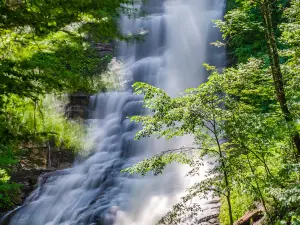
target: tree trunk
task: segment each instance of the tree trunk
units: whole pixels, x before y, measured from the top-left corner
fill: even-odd
[[[300,138],[299,133],[296,129],[295,123],[292,115],[288,107],[286,97],[283,80],[283,77],[280,64],[280,60],[278,52],[274,30],[272,22],[272,12],[270,8],[270,4],[269,0],[262,0],[262,15],[264,19],[265,25],[265,34],[267,43],[268,53],[270,61],[272,72],[273,79],[277,97],[277,99],[280,105],[282,112],[291,132],[292,139],[294,143],[297,150],[297,158],[300,158]]]
[[[231,202],[231,192],[229,188],[228,177],[226,171],[224,171],[225,182],[228,187],[226,198],[228,206],[228,210],[230,221],[230,225],[233,225],[234,221],[233,220],[233,216]]]
[[[266,202],[260,188],[254,168],[252,166],[251,162],[249,158],[249,156],[247,153],[247,158],[248,164],[250,168],[251,172],[254,177],[254,179],[256,186],[257,191],[260,197],[264,208],[267,215],[272,222],[272,219],[270,215],[266,206]]]
[[[223,172],[225,184],[227,191],[226,198],[228,206],[228,212],[230,221],[230,225],[233,225],[234,221],[233,220],[233,215],[231,201],[231,192],[229,182],[229,177],[226,166],[225,161],[225,157],[224,159],[221,147],[217,133],[216,129],[216,125],[214,121],[213,126],[213,131],[214,135],[218,148],[219,156],[221,163],[222,169],[223,167]]]

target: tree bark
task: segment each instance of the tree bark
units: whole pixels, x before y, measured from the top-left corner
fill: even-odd
[[[249,158],[249,156],[247,153],[247,158],[248,164],[250,168],[251,172],[254,177],[254,179],[256,186],[257,191],[260,197],[264,208],[266,213],[270,220],[272,220],[272,219],[270,215],[266,206],[266,202],[260,188],[254,168],[252,166],[251,162]]]
[[[280,105],[282,112],[291,132],[291,136],[295,146],[297,150],[297,158],[300,158],[300,138],[299,133],[296,129],[295,122],[291,113],[288,107],[287,102],[284,85],[282,71],[281,72],[280,60],[278,52],[278,48],[276,43],[276,39],[272,22],[272,12],[270,8],[270,4],[269,0],[262,0],[261,7],[262,5],[262,15],[264,19],[265,25],[265,33],[268,51],[272,72],[273,79],[277,97],[277,99]]]
[[[228,206],[228,212],[230,221],[230,225],[233,225],[234,223],[233,219],[233,215],[231,201],[231,192],[229,182],[229,177],[226,166],[225,161],[225,157],[224,159],[221,147],[217,133],[216,128],[215,121],[213,124],[213,131],[214,135],[218,148],[219,156],[221,163],[222,169],[223,167],[223,172],[226,190],[227,194],[226,193],[226,198]]]

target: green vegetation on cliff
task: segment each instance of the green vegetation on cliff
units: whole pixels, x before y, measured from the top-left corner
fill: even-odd
[[[0,125],[0,210],[8,209],[12,206],[14,196],[18,191],[18,185],[9,182],[9,175],[18,161],[25,145],[29,143],[35,146],[44,145],[48,141],[54,139],[57,146],[62,146],[75,150],[81,148],[81,138],[84,134],[84,130],[81,124],[66,119],[60,107],[56,107],[57,99],[49,103],[49,96],[60,96],[67,93],[74,93],[79,92],[89,94],[106,89],[106,85],[100,74],[104,72],[111,59],[110,52],[110,43],[117,39],[129,39],[120,35],[117,25],[117,19],[121,13],[129,14],[133,16],[138,12],[125,6],[127,4],[132,4],[132,0],[70,0],[66,1],[56,0],[0,0]]]

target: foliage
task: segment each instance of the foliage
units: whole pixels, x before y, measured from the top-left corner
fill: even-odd
[[[234,8],[227,12],[224,21],[215,21],[223,33],[223,37],[238,59],[238,63],[221,71],[209,65],[204,66],[211,72],[208,80],[197,88],[189,89],[179,96],[172,98],[162,90],[144,83],[136,83],[134,86],[136,93],[144,95],[144,106],[151,111],[150,115],[132,117],[133,122],[142,123],[142,130],[137,133],[137,139],[153,135],[169,139],[174,137],[188,134],[193,136],[197,145],[196,149],[191,149],[194,153],[187,163],[192,167],[189,175],[196,175],[200,173],[203,163],[203,156],[210,156],[214,161],[206,173],[207,177],[190,188],[182,199],[158,224],[179,224],[189,219],[197,220],[197,212],[202,206],[192,204],[194,198],[206,198],[211,195],[220,197],[222,201],[221,213],[220,217],[222,224],[231,224],[257,203],[264,208],[267,224],[299,224],[299,184],[298,156],[291,138],[299,129],[299,123],[295,121],[295,127],[291,126],[291,121],[287,120],[278,95],[274,74],[275,57],[264,46],[270,47],[270,40],[264,36],[266,29],[270,29],[265,23],[265,15],[261,12],[263,1],[239,1],[230,5]],[[299,120],[299,48],[298,44],[299,8],[299,0],[292,0],[289,5],[287,1],[275,1],[272,5],[272,14],[275,26],[274,32],[280,54],[280,65],[276,65],[282,73],[282,84],[286,97],[286,106],[289,110],[294,121]],[[134,166],[126,171],[144,173],[159,170],[160,174],[165,167],[165,163],[156,165],[157,155]],[[176,162],[185,163],[184,158],[191,155],[185,151],[169,150],[167,155],[177,154],[175,158],[168,157],[167,163]],[[253,54],[257,45],[259,50],[257,54]],[[255,31],[258,36],[250,35]],[[276,50],[272,45],[272,51]]]
[[[10,178],[6,171],[2,169],[0,169],[0,207],[2,210],[6,210],[11,208],[14,204],[13,200],[15,195],[17,195],[19,191],[20,185],[13,183],[8,183]]]
[[[106,80],[101,76],[106,70],[112,56],[108,53],[112,51],[110,44],[117,39],[124,40],[136,39],[136,34],[129,37],[120,34],[117,24],[117,19],[122,13],[131,16],[138,16],[139,12],[131,6],[134,2],[130,0],[72,0],[68,1],[52,0],[0,0],[0,129],[0,168],[1,174],[0,181],[0,209],[7,209],[12,205],[13,195],[18,189],[16,185],[9,183],[8,179],[13,164],[17,163],[24,144],[43,145],[50,140],[55,140],[56,145],[71,149],[75,151],[82,147],[82,137],[85,133],[82,122],[68,121],[64,116],[63,109],[64,105],[53,100],[53,94],[57,97],[66,93],[82,92],[89,94],[108,89]],[[106,50],[100,49],[103,44]]]
[[[15,204],[14,199],[18,196],[20,185],[10,182],[10,173],[14,167],[13,166],[19,161],[19,157],[23,155],[25,151],[27,143],[33,143],[34,146],[43,146],[48,140],[54,140],[56,145],[67,149],[71,149],[74,151],[79,151],[83,147],[85,131],[83,124],[78,121],[72,121],[67,119],[64,115],[65,102],[54,95],[48,95],[45,97],[40,97],[38,101],[34,102],[29,98],[21,98],[17,96],[11,96],[6,98],[5,103],[5,107],[2,108],[2,114],[0,118],[1,127],[0,132],[2,138],[0,142],[0,209],[5,210],[9,209]]]
[[[273,172],[273,167],[267,163],[270,157],[278,157],[278,152],[283,150],[289,154],[293,149],[285,149],[286,138],[288,131],[278,104],[274,95],[271,75],[268,69],[263,68],[261,61],[253,59],[246,64],[242,64],[237,68],[226,68],[221,75],[212,67],[206,66],[211,72],[209,80],[197,88],[188,89],[185,94],[172,99],[162,90],[143,83],[138,83],[134,85],[138,94],[144,94],[144,103],[154,114],[146,116],[135,116],[131,118],[135,121],[142,123],[143,129],[137,134],[137,138],[145,137],[154,134],[160,137],[170,138],[187,134],[193,135],[199,146],[200,158],[196,159],[200,162],[203,155],[209,155],[216,160],[213,168],[208,171],[208,179],[197,184],[191,190],[190,198],[199,197],[199,193],[211,191],[214,195],[226,197],[229,205],[231,191],[240,188],[239,184],[246,182],[251,185],[242,188],[256,198],[264,198],[265,193],[260,192],[261,186],[269,187],[271,179],[276,179],[265,174]],[[154,164],[149,164],[147,160],[135,166],[132,171],[144,172],[157,169]],[[195,169],[194,173],[199,172],[201,163],[195,163]],[[168,162],[174,161],[178,162],[177,156],[173,161],[170,157]],[[274,172],[279,172],[275,167]],[[155,162],[155,158],[149,159]],[[265,176],[270,177],[265,180]]]
[[[127,172],[131,174],[138,173],[139,173],[144,176],[149,172],[153,170],[153,174],[156,175],[162,174],[162,173],[166,166],[172,162],[175,162],[183,164],[190,164],[192,163],[189,157],[181,153],[174,153],[173,151],[170,153],[165,152],[163,153],[155,156],[150,159],[146,159],[143,161],[135,165],[134,167],[125,169],[121,172]]]
[[[5,145],[1,144],[0,147],[0,208],[3,209],[10,209],[10,207],[14,205],[13,200],[14,196],[18,193],[19,189],[19,185],[13,183],[9,183],[10,178],[6,170],[5,170],[1,168],[6,168],[11,166],[17,163],[16,157],[13,152],[12,148],[11,147],[13,146]]]
[[[54,90],[63,91],[67,90],[76,91],[92,91],[88,88],[81,85],[84,81],[83,78],[88,78],[95,74],[99,74],[105,67],[109,60],[99,57],[99,53],[92,45],[98,42],[107,43],[118,38],[127,39],[119,33],[115,19],[122,13],[132,14],[136,12],[125,5],[132,4],[132,0],[124,0],[112,1],[108,0],[94,1],[87,1],[77,0],[65,2],[57,1],[31,0],[33,1],[19,1],[15,0],[7,1],[2,0],[0,7],[1,17],[0,30],[1,42],[0,40],[1,56],[0,71],[2,75],[0,94],[5,95],[14,94],[33,98],[37,96]]]
[[[226,14],[223,21],[215,21],[217,26],[221,29],[228,48],[228,54],[229,58],[238,63],[245,63],[249,58],[253,57],[257,57],[262,58],[267,62],[268,60],[266,56],[267,49],[266,48],[265,33],[264,35],[263,27],[264,23],[261,14],[261,10],[257,0],[253,1],[233,0],[228,0],[227,5]],[[287,7],[289,3],[289,0],[276,0],[272,5],[273,9],[272,13],[273,21],[275,26],[275,30],[278,36],[280,35],[280,31],[281,30],[277,29],[278,25],[284,21],[284,18],[282,18],[282,9]]]
[[[233,217],[234,221],[236,221],[240,218],[248,211],[254,208],[255,206],[253,207],[254,200],[252,196],[248,194],[242,193],[241,190],[237,189],[233,189],[232,193],[231,198],[232,205],[234,209],[233,213]],[[228,205],[226,201],[226,199],[222,198],[221,201],[221,205],[219,218],[220,224],[230,224],[230,222],[228,216]]]
[[[103,73],[101,74],[102,82],[103,83],[105,84],[105,87],[107,91],[120,91],[124,90],[125,86],[124,87],[125,82],[124,77],[124,68],[122,62],[119,61],[115,58],[113,58],[109,64],[107,70]]]
[[[40,143],[44,143],[48,140],[54,137],[58,145],[65,145],[65,147],[79,150],[81,146],[82,140],[80,136],[84,134],[83,127],[78,122],[67,120],[64,115],[64,110],[65,104],[63,100],[60,100],[56,97],[52,95],[48,95],[42,98],[38,101],[34,102],[29,98],[21,99],[16,96],[8,98],[7,99],[3,113],[6,119],[3,123],[6,123],[4,128],[11,141],[13,136],[15,141],[27,142],[32,141]]]

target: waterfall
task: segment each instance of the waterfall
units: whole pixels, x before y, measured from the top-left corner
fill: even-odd
[[[95,143],[96,149],[86,160],[77,164],[72,168],[56,172],[49,177],[45,176],[40,180],[40,185],[21,207],[10,216],[10,225],[88,225],[92,224],[111,225],[152,225],[176,203],[190,182],[184,178],[185,167],[171,165],[162,176],[155,177],[150,174],[144,177],[127,175],[119,172],[124,168],[165,149],[192,145],[191,137],[185,137],[170,141],[156,140],[151,138],[138,141],[133,140],[138,127],[130,122],[127,117],[133,115],[144,113],[140,103],[141,97],[132,94],[131,85],[137,81],[143,81],[162,88],[173,96],[190,87],[196,87],[208,77],[202,65],[205,61],[219,67],[223,67],[225,56],[224,50],[220,50],[210,47],[209,42],[219,39],[219,33],[211,21],[222,17],[226,0],[149,0],[139,7],[148,12],[147,18],[130,19],[125,17],[121,19],[120,26],[124,34],[135,33],[141,31],[147,33],[143,41],[135,43],[119,43],[117,51],[119,60],[123,61],[125,68],[124,78],[126,83],[124,92],[101,93],[91,98],[93,111],[91,117],[95,124],[90,133]]]

